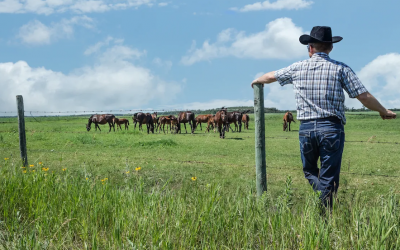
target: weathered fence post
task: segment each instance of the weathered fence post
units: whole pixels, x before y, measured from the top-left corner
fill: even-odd
[[[22,163],[26,168],[28,165],[27,151],[26,142],[25,123],[24,118],[24,111],[23,98],[21,95],[17,95],[16,98],[18,111],[18,115],[19,135],[19,140]]]
[[[256,171],[256,181],[257,195],[260,196],[267,191],[266,165],[266,159],[265,136],[264,99],[264,90],[262,84],[253,84],[254,92],[254,103],[255,125],[255,149]]]

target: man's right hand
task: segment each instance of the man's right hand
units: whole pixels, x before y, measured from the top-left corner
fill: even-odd
[[[385,112],[380,112],[380,115],[383,120],[388,119],[395,119],[396,117],[396,113],[395,113],[391,111],[386,109]]]

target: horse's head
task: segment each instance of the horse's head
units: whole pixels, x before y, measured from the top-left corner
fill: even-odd
[[[229,122],[228,121],[228,115],[227,110],[226,108],[222,108],[220,111],[220,116],[223,123]]]
[[[288,126],[286,120],[285,120],[283,124],[283,131],[286,131]]]
[[[86,128],[88,132],[89,130],[90,132],[91,128],[90,124],[86,124]]]

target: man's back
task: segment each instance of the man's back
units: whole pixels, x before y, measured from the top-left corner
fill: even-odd
[[[346,123],[344,112],[344,105],[345,97],[343,89],[353,98],[367,91],[353,71],[345,64],[331,59],[326,53],[316,53],[309,59],[295,63],[286,68],[276,71],[275,76],[282,86],[288,84],[292,83],[296,92],[297,114],[297,119],[302,120],[306,120],[322,118],[334,116],[342,120],[343,125]]]

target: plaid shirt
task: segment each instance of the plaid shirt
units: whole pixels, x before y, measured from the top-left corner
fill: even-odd
[[[332,116],[340,118],[345,125],[346,121],[344,106],[345,97],[343,89],[347,92],[350,98],[354,98],[367,91],[352,69],[343,63],[331,59],[326,53],[319,52],[314,54],[310,59],[294,63],[288,67],[281,69],[275,72],[275,77],[282,86],[288,84],[293,84],[296,93],[297,115],[297,120],[307,120],[330,117]]]

